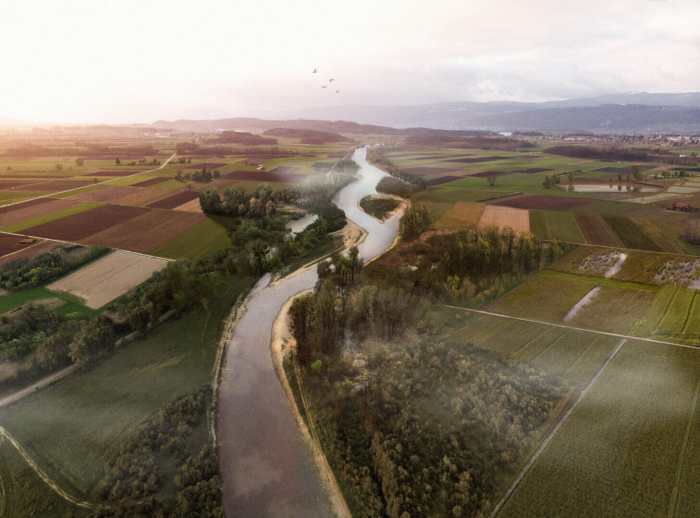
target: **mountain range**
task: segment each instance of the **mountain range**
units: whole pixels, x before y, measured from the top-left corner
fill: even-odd
[[[292,116],[307,119],[334,120],[352,120],[359,123],[389,126],[398,128],[417,127],[457,130],[528,131],[555,132],[631,133],[671,133],[700,134],[700,92],[688,93],[631,93],[545,102],[460,102],[405,106],[339,106],[312,108],[295,112]]]

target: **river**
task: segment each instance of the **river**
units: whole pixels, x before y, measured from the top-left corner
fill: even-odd
[[[276,375],[270,349],[271,332],[274,321],[286,301],[295,294],[313,287],[317,281],[316,268],[312,267],[270,284],[269,274],[262,278],[247,299],[247,308],[238,323],[225,354],[218,402],[217,431],[225,513],[229,517],[320,517],[333,515],[328,497],[323,489],[317,469],[307,445],[303,440],[285,394]],[[360,167],[357,180],[343,188],[334,198],[336,205],[345,211],[346,216],[365,230],[368,234],[359,247],[360,257],[367,261],[380,255],[390,247],[398,233],[400,213],[382,222],[368,215],[360,208],[359,203],[364,196],[376,193],[376,184],[387,174],[366,161],[367,147],[356,149],[352,157]]]

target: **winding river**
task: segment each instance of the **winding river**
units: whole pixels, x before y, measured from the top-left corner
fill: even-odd
[[[315,265],[271,284],[269,275],[262,278],[247,299],[247,308],[239,320],[225,354],[218,403],[217,430],[225,512],[228,517],[315,517],[332,516],[329,499],[324,490],[309,448],[303,440],[285,394],[277,377],[270,351],[271,332],[274,321],[286,301],[297,293],[312,288],[317,280]],[[360,256],[367,261],[379,256],[391,246],[398,232],[400,213],[382,222],[365,213],[358,205],[364,196],[376,193],[376,185],[386,173],[368,163],[366,147],[355,150],[353,158],[360,167],[357,180],[342,189],[333,200],[348,217],[367,232],[366,238],[359,246]]]

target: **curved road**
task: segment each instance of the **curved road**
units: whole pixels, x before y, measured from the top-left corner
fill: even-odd
[[[271,330],[275,319],[286,301],[295,294],[313,287],[318,279],[314,266],[270,284],[268,275],[261,280],[247,299],[247,308],[237,325],[225,354],[218,400],[217,430],[225,512],[227,516],[308,518],[333,515],[328,498],[323,488],[309,448],[304,442],[275,371],[270,350]],[[366,261],[380,255],[390,247],[398,231],[400,215],[396,214],[383,223],[366,214],[359,206],[359,201],[366,195],[376,193],[376,184],[387,174],[366,162],[366,147],[354,151],[353,158],[360,166],[357,180],[340,190],[334,200],[349,218],[367,231],[367,237],[359,247],[361,257]]]

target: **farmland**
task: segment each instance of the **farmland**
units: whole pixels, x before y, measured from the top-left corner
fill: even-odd
[[[699,408],[697,404],[700,387],[700,357],[699,352],[630,341],[621,350],[560,430],[523,480],[499,516],[547,515],[562,516],[668,516],[694,516],[700,508],[700,496],[694,483],[699,459],[696,428]]]
[[[94,498],[97,484],[103,474],[105,464],[123,439],[127,438],[141,421],[156,412],[166,403],[210,381],[214,357],[224,317],[239,294],[250,286],[250,279],[228,279],[222,285],[221,297],[212,301],[209,312],[199,308],[179,320],[166,323],[147,338],[128,345],[93,369],[76,375],[33,395],[18,405],[0,410],[0,419],[5,427],[25,445],[43,468],[66,489],[72,490],[74,494]]]
[[[83,300],[88,307],[96,309],[108,303],[147,280],[153,273],[164,268],[167,262],[158,258],[140,255],[124,251],[116,251],[49,285],[48,289],[55,291],[67,292]]]

